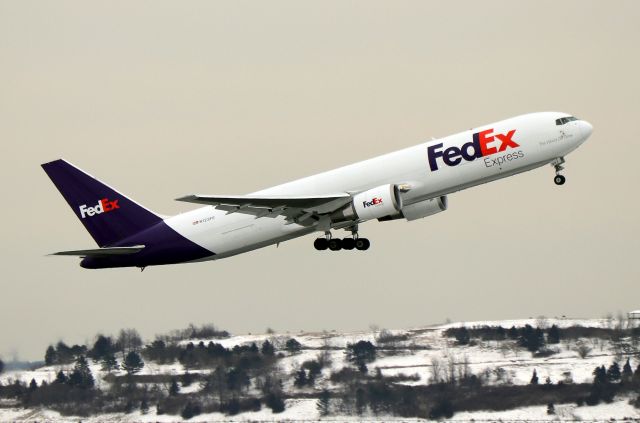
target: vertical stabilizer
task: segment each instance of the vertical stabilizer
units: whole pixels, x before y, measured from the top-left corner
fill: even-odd
[[[90,234],[100,247],[108,246],[114,243],[148,228],[162,221],[161,217],[62,159],[60,159],[41,165],[47,174]]]

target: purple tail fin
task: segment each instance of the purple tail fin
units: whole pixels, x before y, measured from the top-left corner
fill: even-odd
[[[44,170],[58,189],[88,231],[100,247],[108,246],[118,241],[135,234],[162,221],[162,218],[67,162],[60,159],[42,165]]]

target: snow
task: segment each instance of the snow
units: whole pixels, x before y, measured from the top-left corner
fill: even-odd
[[[474,421],[478,422],[541,421],[605,421],[616,420],[627,421],[640,419],[640,411],[629,404],[628,398],[624,398],[609,404],[600,404],[596,406],[585,406],[579,407],[573,404],[561,404],[555,406],[556,415],[548,415],[546,406],[535,406],[505,411],[480,411],[456,413],[449,422],[465,422]],[[273,414],[270,409],[264,408],[257,412],[247,412],[232,417],[219,413],[202,414],[187,421],[190,422],[279,422],[366,421],[377,422],[386,421],[409,422],[423,422],[428,420],[413,418],[404,418],[393,416],[342,416],[338,415],[320,419],[315,400],[309,399],[287,400],[285,412]],[[183,421],[179,416],[165,415],[156,415],[152,407],[148,414],[143,414],[138,411],[128,414],[108,414],[87,418],[72,416],[62,416],[56,412],[46,410],[2,409],[0,413],[0,421],[52,421],[64,423],[74,423],[80,421],[87,423],[114,422],[158,422],[165,423]]]
[[[640,418],[640,410],[630,405],[628,399],[624,398],[616,401],[610,404],[600,404],[596,406],[585,406],[579,407],[574,404],[565,404],[555,405],[555,415],[551,415],[547,414],[547,406],[539,406],[525,407],[513,410],[501,411],[486,411],[464,412],[456,413],[450,421],[468,421],[472,419],[476,421],[557,421],[561,420],[606,421],[613,419],[618,420],[630,420]]]
[[[444,331],[449,328],[483,326],[521,327],[527,324],[548,327],[554,324],[560,327],[578,326],[612,328],[618,323],[610,319],[547,319],[537,318],[500,321],[483,321],[450,323],[425,327],[390,331],[393,335],[407,335],[407,340],[394,342],[395,350],[378,343],[378,358],[368,366],[372,373],[378,367],[384,376],[418,375],[419,380],[400,382],[409,385],[427,384],[433,376],[432,361],[438,361],[444,365],[451,360],[459,365],[466,362],[473,373],[489,375],[488,384],[528,384],[535,368],[541,384],[548,376],[554,384],[569,377],[576,383],[591,382],[595,366],[609,366],[616,358],[621,365],[628,355],[615,350],[611,342],[591,339],[582,340],[593,349],[584,360],[575,351],[575,341],[552,345],[559,352],[548,357],[536,357],[520,348],[511,348],[515,341],[476,341],[475,345],[459,346],[453,339],[444,337]],[[317,359],[320,353],[326,353],[332,362],[318,378],[316,386],[331,386],[328,380],[331,373],[348,365],[344,348],[361,340],[375,342],[376,334],[372,330],[339,334],[335,332],[284,334],[262,334],[233,336],[225,339],[184,340],[181,344],[207,342],[219,343],[227,348],[255,343],[259,346],[267,339],[284,355],[276,364],[284,375],[292,375],[305,361]],[[511,420],[534,419],[538,420],[577,419],[589,420],[639,418],[638,411],[625,400],[593,407],[578,407],[572,404],[556,405],[556,416],[548,416],[546,407],[531,407],[501,412],[456,413],[453,420]],[[274,414],[266,408],[258,412],[248,412],[232,417],[216,413],[199,416],[189,421],[307,421],[319,418],[314,399],[287,400],[287,407],[284,413]],[[39,385],[43,381],[52,382],[60,370],[67,372],[74,368],[72,364],[64,366],[47,366],[31,371],[10,371],[0,375],[0,383],[7,384],[17,380],[28,383],[34,378]],[[55,412],[43,410],[0,409],[0,422],[26,419],[33,420],[77,421],[80,419],[62,417]],[[109,421],[155,421],[166,422],[179,420],[178,416],[156,416],[153,409],[145,416],[139,413],[104,415],[82,420],[90,422]],[[185,368],[180,363],[162,364],[146,362],[141,375],[167,374],[177,376],[185,374]],[[89,362],[98,387],[104,387],[106,373],[101,370],[100,363]],[[292,354],[284,351],[284,344],[288,338],[294,338],[303,345],[302,351]],[[181,387],[181,393],[192,393],[201,390],[199,383],[194,382],[190,387]],[[358,421],[358,416],[331,416],[331,420]],[[293,378],[286,378],[285,390],[293,389]],[[210,370],[188,370],[192,373],[208,373]],[[637,357],[632,357],[632,367],[639,365]],[[386,417],[377,420],[411,420]],[[496,371],[499,367],[503,369],[499,379]],[[115,375],[123,375],[124,371],[118,370]],[[366,418],[375,421],[374,415]]]

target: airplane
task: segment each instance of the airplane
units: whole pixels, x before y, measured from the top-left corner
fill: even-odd
[[[279,185],[246,195],[186,195],[176,200],[206,206],[170,217],[155,213],[62,159],[46,163],[42,167],[100,248],[57,252],[52,255],[79,256],[81,267],[91,269],[152,266],[222,259],[317,232],[324,233],[313,242],[316,250],[368,250],[370,240],[359,236],[360,224],[375,219],[381,222],[399,219],[413,221],[447,210],[449,194],[550,164],[555,170],[554,183],[562,186],[566,179],[562,173],[565,157],[583,143],[592,133],[592,124],[568,114],[557,112],[541,112],[521,115],[325,172]],[[345,238],[333,237],[333,231],[346,230]]]

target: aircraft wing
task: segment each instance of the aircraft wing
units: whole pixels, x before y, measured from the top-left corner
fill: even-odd
[[[72,256],[89,257],[102,257],[122,255],[133,254],[139,252],[146,247],[143,245],[137,245],[139,246],[115,247],[109,247],[94,249],[77,250],[69,251],[65,251],[53,253],[50,255]]]
[[[240,196],[198,195],[190,195],[178,198],[175,200],[187,202],[210,205],[230,213],[236,212],[250,214],[260,217],[271,217],[284,216],[298,223],[314,216],[330,213],[344,206],[352,200],[352,196],[346,192],[336,194],[313,196],[256,196],[252,195]]]

